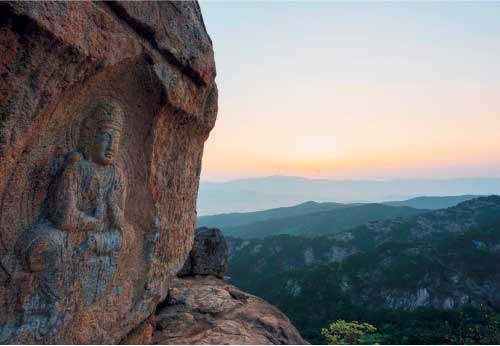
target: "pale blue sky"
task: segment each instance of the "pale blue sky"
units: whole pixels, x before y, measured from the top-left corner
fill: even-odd
[[[500,3],[434,2],[227,2],[201,1],[205,23],[214,43],[220,93],[219,118],[206,146],[202,179],[213,180],[280,174],[336,178],[436,178],[500,175]]]

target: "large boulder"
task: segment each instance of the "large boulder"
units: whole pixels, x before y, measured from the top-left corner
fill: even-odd
[[[259,298],[242,291],[225,281],[223,276],[227,268],[228,245],[220,229],[203,227],[197,229],[192,250],[188,259],[171,286],[166,300],[159,305],[154,316],[144,325],[137,329],[134,341],[142,343],[167,344],[242,344],[307,344],[287,317],[276,308]]]
[[[228,246],[221,231],[216,228],[209,228],[203,227],[197,229],[192,249],[188,258],[184,266],[178,274],[178,276],[195,275],[213,275],[222,278],[227,270]]]
[[[116,343],[137,340],[137,326],[147,324],[159,302],[164,301],[174,276],[185,262],[193,242],[196,212],[196,202],[204,143],[215,122],[217,110],[217,92],[212,44],[204,26],[197,2],[1,2],[0,7],[0,191],[0,343]]]

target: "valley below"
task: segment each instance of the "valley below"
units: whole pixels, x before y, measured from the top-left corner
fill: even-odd
[[[225,234],[229,245],[229,281],[240,288],[263,298],[283,311],[308,341],[314,344],[326,342],[321,333],[322,328],[339,319],[370,323],[377,328],[374,341],[384,344],[500,343],[500,205],[500,196],[472,197],[439,210],[434,207],[440,201],[419,199],[417,209],[414,200],[381,204],[351,204],[307,202],[296,206],[249,213],[223,214],[198,218],[198,225],[220,227]]]

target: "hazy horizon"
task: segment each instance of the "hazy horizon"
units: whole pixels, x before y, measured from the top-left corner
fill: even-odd
[[[276,174],[271,174],[273,175],[245,176],[235,178],[216,180],[210,180],[201,178],[200,182],[206,183],[221,184],[236,182],[274,178],[294,178],[315,181],[351,182],[387,182],[410,181],[439,181],[462,180],[500,180],[500,175],[496,176],[470,176],[443,178],[421,178],[415,177],[399,178],[377,179],[373,179],[367,178],[363,179],[347,178],[333,178],[314,176],[284,175]]]
[[[219,93],[219,113],[217,123],[205,146],[202,174],[203,181],[223,181],[255,176],[288,175],[312,178],[381,180],[418,178],[500,177],[500,97],[500,23],[495,16],[500,10],[500,3],[466,2],[228,2],[202,1],[201,5],[207,30],[212,37],[217,64]]]
[[[248,212],[295,205],[308,201],[348,203],[372,203],[407,200],[412,198],[425,196],[432,197],[438,196],[442,197],[468,195],[487,195],[500,194],[500,178],[426,179],[370,180],[359,180],[311,179],[300,177],[289,177],[276,176],[252,179],[239,179],[226,182],[211,182],[201,181],[199,190],[197,206],[198,216],[232,212]]]

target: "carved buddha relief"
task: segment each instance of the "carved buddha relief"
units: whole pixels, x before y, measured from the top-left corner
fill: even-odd
[[[81,146],[79,150],[68,154],[65,165],[53,183],[53,187],[49,193],[46,213],[21,239],[17,245],[27,271],[33,273],[37,285],[24,308],[28,319],[25,323],[31,325],[30,330],[38,330],[38,338],[46,336],[59,324],[63,322],[67,313],[73,306],[86,307],[93,305],[109,291],[121,255],[125,254],[132,241],[126,240],[133,236],[133,229],[126,222],[124,215],[126,195],[126,185],[123,173],[115,160],[119,152],[120,140],[124,118],[123,110],[117,102],[109,100],[97,104],[89,117],[83,121],[80,137]]]
[[[122,171],[113,160],[118,153],[121,132],[123,125],[123,112],[117,103],[111,102],[98,104],[91,116],[84,121],[81,137],[82,147],[80,152],[75,152],[68,155],[68,163],[57,183],[56,188],[51,200],[52,206],[49,210],[49,218],[53,225],[60,230],[68,232],[85,232],[89,235],[87,241],[90,248],[98,254],[113,254],[120,251],[120,235],[123,230],[123,211],[125,200],[125,185]]]

